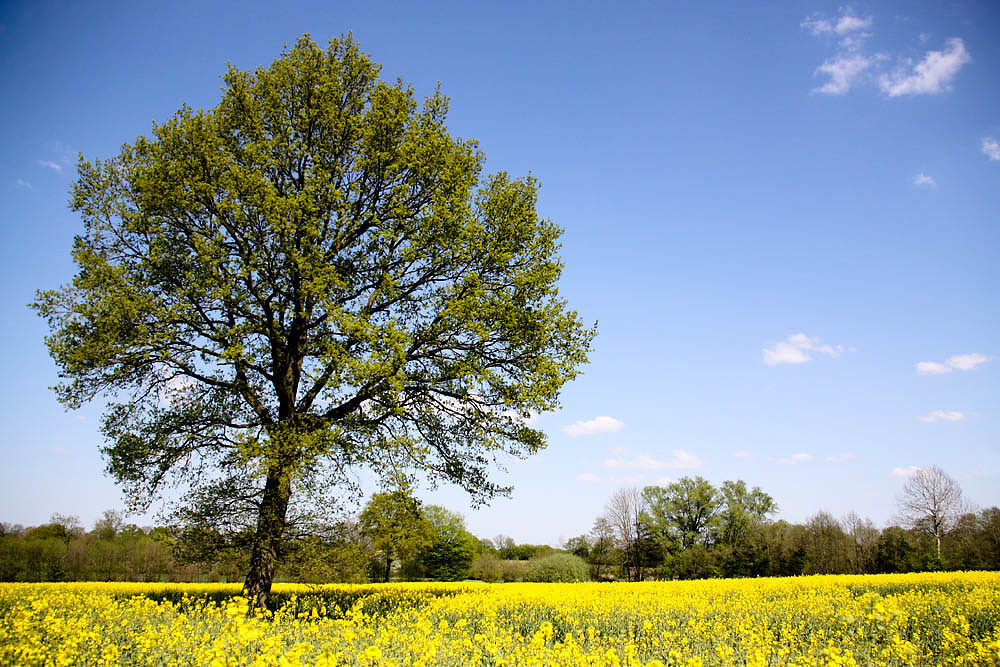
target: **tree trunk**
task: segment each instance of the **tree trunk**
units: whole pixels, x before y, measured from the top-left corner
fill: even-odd
[[[257,609],[275,611],[270,595],[272,582],[277,562],[284,529],[287,509],[291,490],[289,476],[282,466],[275,464],[269,471],[260,506],[257,529],[253,542],[248,574],[243,589],[243,595],[250,601],[250,613]]]
[[[387,583],[389,582],[391,571],[391,565],[392,561],[391,556],[387,553],[386,558],[385,571],[384,582]]]

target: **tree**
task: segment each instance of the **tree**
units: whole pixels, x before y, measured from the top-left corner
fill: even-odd
[[[379,81],[379,69],[349,36],[333,40],[325,51],[306,36],[268,67],[247,73],[230,66],[219,105],[206,111],[186,107],[105,162],[80,160],[71,205],[85,223],[71,253],[80,271],[67,287],[38,293],[33,306],[49,323],[48,347],[61,372],[58,397],[72,408],[101,396],[109,403],[102,424],[108,472],[125,487],[132,509],[144,509],[171,478],[188,490],[172,509],[181,520],[252,535],[245,591],[253,607],[269,606],[271,582],[287,529],[315,520],[332,502],[323,492],[344,487],[352,467],[364,464],[380,474],[419,470],[433,483],[446,480],[464,487],[478,504],[510,490],[488,479],[493,462],[504,452],[523,458],[545,446],[545,434],[528,426],[526,416],[557,407],[559,391],[585,361],[594,334],[557,294],[559,226],[536,215],[538,181],[499,175],[480,177],[485,158],[473,141],[454,139],[445,128],[448,100],[438,90],[418,106],[411,87]]]
[[[623,488],[615,492],[606,505],[604,517],[606,524],[612,530],[622,554],[622,563],[624,572],[628,581],[638,581],[642,578],[639,546],[641,517],[645,511],[645,500],[636,488]],[[598,528],[597,522],[594,530]]]
[[[735,547],[744,541],[752,529],[766,521],[768,515],[777,512],[778,508],[773,498],[758,487],[753,487],[749,492],[743,479],[735,482],[726,480],[718,491],[721,498],[718,518],[720,538],[723,543]]]
[[[375,493],[360,515],[359,520],[360,529],[371,541],[373,546],[384,558],[383,582],[389,582],[393,560],[411,559],[423,548],[428,545],[431,538],[431,526],[424,516],[420,501],[402,489],[390,492]]]
[[[906,481],[898,501],[902,518],[907,525],[933,536],[936,544],[937,556],[940,561],[941,555],[941,542],[943,535],[949,531],[966,509],[961,490],[956,481],[937,466],[916,469]]]
[[[431,527],[431,540],[418,554],[419,560],[429,578],[445,581],[453,581],[466,578],[469,574],[471,564],[476,554],[476,538],[467,532],[464,519],[461,515],[436,505],[428,505],[424,513]]]
[[[606,515],[595,519],[590,535],[592,539],[590,553],[590,559],[594,566],[592,578],[596,580],[602,580],[601,567],[613,564],[615,560],[615,531]]]
[[[718,490],[701,476],[693,478],[685,477],[664,487],[656,486],[648,486],[643,489],[643,497],[646,503],[650,526],[655,534],[676,540],[682,548],[686,549],[696,544],[710,545],[714,540],[717,523],[716,518],[721,506],[721,498]]]

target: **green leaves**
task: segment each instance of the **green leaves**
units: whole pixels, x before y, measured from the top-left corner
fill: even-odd
[[[438,89],[420,105],[409,85],[379,81],[378,68],[349,36],[333,40],[325,51],[305,36],[268,67],[245,73],[230,66],[221,101],[211,110],[186,107],[107,161],[81,162],[71,204],[85,222],[72,254],[80,271],[69,286],[39,293],[34,306],[50,325],[48,346],[61,371],[60,399],[73,407],[101,395],[109,400],[109,471],[121,481],[154,492],[169,476],[196,489],[191,460],[226,478],[235,475],[285,490],[289,479],[309,486],[308,476],[361,463],[388,473],[414,468],[461,485],[480,501],[505,490],[487,479],[496,454],[526,455],[544,446],[544,436],[516,416],[556,408],[560,389],[585,363],[594,334],[557,294],[559,227],[537,216],[538,181],[501,174],[481,178],[484,157],[474,142],[451,137],[445,125],[448,100]],[[168,392],[179,381],[189,390]]]

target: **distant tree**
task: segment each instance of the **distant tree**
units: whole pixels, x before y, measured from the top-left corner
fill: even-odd
[[[591,579],[600,580],[606,575],[606,569],[611,567],[616,561],[615,530],[606,516],[601,516],[595,520],[590,533],[591,540],[590,561],[593,567]]]
[[[854,572],[862,574],[875,572],[880,532],[869,518],[862,518],[852,511],[844,519],[842,523],[853,544],[853,553],[851,557]]]
[[[606,504],[604,516],[607,524],[612,530],[622,554],[622,565],[624,574],[629,581],[639,581],[642,575],[639,548],[640,524],[645,508],[644,496],[636,488],[623,488],[615,492]]]
[[[955,524],[966,508],[959,485],[939,467],[931,466],[917,469],[911,474],[904,484],[902,492],[898,499],[901,517],[907,525],[933,536],[936,545],[937,557],[941,558],[941,539]]]
[[[571,538],[564,543],[563,548],[570,553],[578,557],[589,561],[591,555],[592,543],[591,538],[585,534]]]
[[[63,379],[56,392],[72,408],[102,396],[108,402],[102,426],[108,470],[140,509],[173,480],[183,485],[178,507],[203,525],[252,536],[244,592],[253,607],[270,606],[270,586],[288,530],[335,506],[354,465],[392,474],[403,468],[458,484],[478,503],[509,491],[488,475],[498,452],[524,458],[545,446],[545,434],[527,424],[525,416],[557,407],[560,388],[578,373],[594,335],[558,295],[560,227],[537,215],[538,181],[481,175],[485,160],[474,141],[454,139],[446,129],[447,97],[436,91],[420,107],[408,85],[380,81],[379,68],[350,36],[333,40],[326,51],[305,36],[268,67],[249,72],[229,68],[220,104],[208,110],[182,109],[106,161],[80,161],[71,201],[85,225],[71,252],[79,271],[68,287],[38,293],[34,306],[51,328],[46,342]]]
[[[719,535],[722,543],[734,547],[739,545],[746,540],[754,528],[765,522],[768,516],[778,511],[777,505],[772,497],[757,487],[748,490],[744,481],[740,480],[735,482],[726,480],[719,489],[720,507],[717,517]]]
[[[717,516],[722,506],[722,496],[714,486],[702,477],[685,477],[666,486],[646,486],[642,494],[649,522],[655,534],[672,536],[683,550],[696,544],[709,545],[714,542],[718,529]]]
[[[832,515],[825,511],[820,511],[806,520],[804,542],[806,553],[807,574],[840,574],[848,571],[848,538],[838,520]]]
[[[380,579],[385,582],[389,581],[393,560],[411,559],[430,543],[432,536],[432,527],[424,515],[420,501],[403,489],[389,492],[375,493],[361,513],[359,519],[359,527],[362,533],[369,538],[374,549],[380,554],[384,564]]]
[[[430,505],[425,508],[425,516],[431,527],[431,540],[418,553],[418,558],[426,573],[431,578],[443,581],[453,581],[467,578],[476,552],[475,539],[466,529],[464,518],[459,514],[437,505]]]

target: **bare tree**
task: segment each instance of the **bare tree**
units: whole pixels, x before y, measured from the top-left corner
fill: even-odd
[[[953,528],[954,524],[966,509],[961,490],[956,481],[936,465],[915,470],[906,481],[901,495],[898,499],[902,519],[910,526],[934,536],[936,543],[938,559],[940,558],[942,536]]]
[[[855,573],[862,574],[872,573],[874,571],[880,533],[869,517],[862,518],[856,512],[850,511],[841,523],[854,545],[854,553],[853,560]]]
[[[641,578],[639,551],[638,547],[640,523],[640,518],[645,508],[645,502],[639,491],[633,487],[616,490],[606,505],[604,517],[612,528],[622,550],[623,562],[626,578],[633,582]]]

